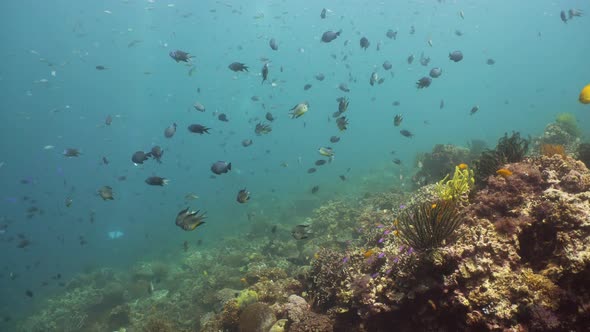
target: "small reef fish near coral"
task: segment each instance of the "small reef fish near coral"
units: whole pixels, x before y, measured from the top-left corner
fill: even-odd
[[[13,1],[5,8],[3,66],[0,70],[3,134],[0,196],[0,332],[144,332],[519,331],[590,331],[590,91],[588,61],[589,2],[535,1],[533,10],[524,2],[438,1],[185,1],[91,1]]]

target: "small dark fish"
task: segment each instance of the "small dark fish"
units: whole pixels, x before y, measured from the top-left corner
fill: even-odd
[[[459,30],[455,30],[455,35],[461,37],[459,36],[463,36],[463,32]]]
[[[432,79],[429,77],[425,76],[425,77],[420,78],[416,83],[417,88],[420,89],[429,87],[431,85]]]
[[[476,105],[475,107],[474,105],[470,111],[470,115],[473,115],[479,111],[479,106]]]
[[[261,84],[263,84],[267,79],[269,71],[268,64],[269,63],[265,63],[261,71],[262,80]]]
[[[212,129],[199,124],[192,124],[188,126],[188,130],[193,133],[201,134],[205,133],[209,134],[208,130]]]
[[[35,296],[34,295],[33,291],[29,290],[28,288],[25,292],[25,294],[26,296],[31,298]]]
[[[567,19],[566,12],[562,10],[560,13],[560,17],[563,22],[566,23],[567,23],[568,17]]]
[[[270,46],[272,50],[277,51],[278,49],[278,45],[275,39],[276,38],[271,38],[269,42],[269,46]]]
[[[255,132],[258,136],[272,132],[272,129],[270,125],[259,122],[255,127]]]
[[[444,100],[441,99],[439,106],[439,109],[443,109],[445,105]]]
[[[336,136],[331,136],[330,138],[330,142],[332,143],[336,143],[340,141],[340,137]]]
[[[271,228],[271,233],[274,234],[276,233],[277,229],[277,225],[273,225]]]
[[[291,231],[292,236],[297,240],[301,240],[306,239],[311,235],[311,230],[309,229],[309,225],[305,224],[302,224],[295,226]]]
[[[190,211],[188,207],[178,213],[175,222],[175,224],[185,231],[191,231],[204,224],[204,220],[206,219],[206,213],[199,214],[201,210],[194,211]],[[197,242],[198,246],[202,243]]]
[[[423,53],[421,53],[420,62],[421,65],[424,66],[428,66],[429,62],[430,62],[430,57],[425,57]]]
[[[388,31],[387,29],[386,36],[387,38],[396,40],[397,36],[397,31],[392,31],[394,30],[390,29]]]
[[[189,248],[189,244],[188,241],[185,240],[183,243],[183,251],[186,252],[187,252]]]
[[[21,238],[18,244],[17,243],[17,248],[23,249],[29,246],[31,243],[28,239],[24,238]]]
[[[312,194],[316,194],[319,190],[319,186],[317,185],[315,186],[313,186],[311,190],[311,192]]]
[[[319,73],[315,75],[315,79],[319,81],[323,81],[325,79],[325,75],[323,73]]]
[[[254,102],[256,102],[260,100],[261,99],[257,96],[252,96],[250,99]]]
[[[317,166],[321,166],[326,164],[326,160],[320,159],[318,160],[316,160],[314,164]]]
[[[309,90],[312,86],[311,84],[305,84],[303,88],[305,92],[306,91]]]
[[[346,83],[342,83],[340,84],[339,85],[339,89],[344,92],[350,92],[350,89],[349,89],[347,84]]]
[[[223,122],[228,122],[229,120],[226,114],[224,113],[220,113],[218,116],[218,120],[222,121]]]
[[[414,56],[412,53],[409,57],[408,55],[407,62],[408,64],[412,64],[414,60]]]
[[[336,119],[337,128],[338,127],[340,131],[344,131],[347,130],[348,122],[348,121],[345,116],[342,116]]]
[[[131,160],[132,160],[133,163],[138,164],[143,164],[144,161],[148,160],[148,158],[152,155],[149,153],[146,154],[146,153],[142,151],[136,151],[132,156]]]
[[[238,192],[236,200],[240,203],[242,204],[247,202],[250,198],[250,191],[249,193],[246,189],[246,187]]]
[[[253,141],[250,139],[246,139],[242,140],[241,144],[243,147],[247,147],[253,144]]]
[[[77,157],[82,153],[78,150],[80,149],[72,148],[68,148],[63,151],[63,155],[66,157]]]
[[[490,58],[486,60],[486,64],[490,65],[494,65],[495,64],[495,60],[491,58]]]
[[[341,97],[338,101],[338,113],[341,114],[347,111],[348,105],[349,107],[349,101],[347,98]]]
[[[176,50],[169,53],[168,54],[174,61],[179,62],[189,62],[190,60],[193,56],[192,56],[186,52],[180,50]]]
[[[339,32],[330,31],[331,30],[324,32],[321,38],[321,42],[328,43],[336,39],[341,34],[342,30],[337,31]]]
[[[398,127],[402,122],[403,120],[403,116],[400,114],[398,114],[394,116],[394,126]]]
[[[224,161],[218,161],[214,163],[213,163],[210,169],[214,174],[219,175],[226,173],[231,170],[232,164]]]
[[[248,68],[244,63],[234,62],[229,65],[228,66],[229,69],[235,72],[241,72],[245,71],[248,72]]]
[[[449,59],[455,62],[458,62],[462,60],[463,59],[463,55],[461,51],[454,51],[451,53],[449,53]]]
[[[391,104],[394,106],[400,106],[400,102],[399,101],[395,101]]]
[[[393,164],[394,163],[398,165],[401,165],[401,160],[396,158],[396,159],[393,160]]]
[[[164,136],[167,138],[169,138],[173,137],[176,131],[177,125],[178,124],[174,123],[172,124],[166,128],[164,132]]]
[[[169,52],[169,56],[177,62],[189,62],[192,57],[189,53],[180,50],[177,50]]]
[[[363,48],[366,52],[366,49],[370,46],[370,42],[369,41],[366,37],[362,37],[359,43],[361,48]]]
[[[429,76],[433,78],[437,78],[441,76],[442,72],[442,69],[438,67],[434,67],[436,68],[432,68],[429,73]]]
[[[346,179],[347,179],[345,175],[339,175],[339,177],[342,181],[346,181]]]
[[[67,197],[65,200],[65,203],[66,207],[70,207],[73,203],[73,199],[71,197]]]
[[[150,176],[152,177],[148,177],[145,181],[146,184],[153,186],[163,186],[168,184],[169,182],[169,180],[158,176]]]
[[[321,19],[325,19],[326,17],[327,9],[325,8],[323,8],[320,15]]]
[[[109,164],[109,160],[104,156],[102,158],[102,162],[104,165],[108,165]]]
[[[414,136],[410,131],[404,129],[399,131],[402,136],[410,138]]]
[[[272,114],[273,113],[267,112],[265,115],[266,120],[270,121],[271,122],[275,120]]]
[[[149,155],[159,163],[161,163],[161,159],[163,155],[164,152],[162,148],[161,147],[156,145],[157,146],[152,147],[150,152]]]
[[[94,68],[97,68],[95,69],[101,71],[103,70],[107,70],[108,68],[102,65],[98,65]]]
[[[105,125],[110,126],[112,124],[112,120],[113,120],[111,115],[107,115],[107,117],[105,119]]]
[[[413,24],[410,28],[410,32],[409,30],[410,35],[414,35],[416,30],[415,29],[414,25]]]
[[[385,61],[382,65],[382,66],[385,70],[389,70],[392,69],[392,65],[389,61]]]
[[[318,170],[315,168],[309,168],[307,171],[308,174],[311,174],[316,172]]]

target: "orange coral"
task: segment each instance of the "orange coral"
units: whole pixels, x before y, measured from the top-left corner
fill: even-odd
[[[542,155],[550,157],[556,154],[561,155],[559,156],[565,157],[566,155],[564,146],[559,144],[541,144],[540,149],[540,151]]]

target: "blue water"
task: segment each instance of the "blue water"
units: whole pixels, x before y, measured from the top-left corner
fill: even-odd
[[[485,139],[492,147],[499,136],[516,129],[524,135],[539,135],[558,112],[573,112],[588,136],[590,108],[577,102],[579,90],[590,81],[589,17],[583,16],[563,24],[558,12],[576,7],[590,14],[587,1],[540,1],[519,3],[512,1],[333,1],[328,4],[311,1],[40,1],[5,0],[0,3],[2,54],[0,65],[1,134],[0,175],[0,223],[9,225],[0,238],[0,315],[22,316],[60,288],[51,277],[60,272],[66,281],[81,270],[107,266],[123,267],[141,259],[180,250],[183,242],[204,239],[204,245],[222,245],[224,236],[249,230],[248,212],[280,221],[301,201],[316,204],[322,200],[356,194],[364,190],[363,177],[386,175],[391,187],[402,187],[415,171],[415,154],[429,151],[437,142],[464,145],[472,138]],[[177,212],[188,206],[208,212],[207,224],[192,232],[184,232],[173,224]],[[133,152],[157,145],[164,147],[163,163],[149,162],[135,167],[130,159]],[[339,96],[349,97],[349,130],[339,133],[332,116]],[[319,146],[332,146],[336,153],[334,161],[313,174],[306,173],[318,156]],[[255,136],[253,126],[270,110],[276,118],[271,135]],[[191,77],[187,66],[173,61],[167,54],[176,48],[192,53],[195,70]],[[429,88],[417,90],[414,83],[436,65],[444,72]],[[211,180],[210,165],[217,160],[232,162],[233,171]],[[311,110],[300,119],[289,119],[289,108],[308,100]],[[171,184],[163,188],[147,186],[143,180],[152,174],[168,178]],[[270,83],[260,84],[261,57],[270,58]],[[343,29],[342,35],[331,44],[319,43],[323,31]],[[193,135],[185,128],[195,122],[212,128],[210,135]],[[104,184],[113,187],[115,201],[104,201],[95,194]],[[253,193],[250,203],[242,206],[235,201],[236,193],[244,187]],[[249,73],[234,73],[226,67],[235,60],[250,66]],[[448,60],[448,52],[461,49],[466,58],[457,64]],[[175,121],[179,129],[172,139],[163,138],[163,130]],[[79,158],[63,158],[62,150],[72,147],[83,151]],[[373,70],[386,79],[382,85],[368,85]],[[26,249],[17,248],[17,233],[32,241]],[[25,210],[35,205],[44,212],[28,220]],[[391,149],[406,165],[401,169],[391,163]],[[366,52],[359,47],[359,38],[366,36],[372,44]],[[380,66],[387,59],[393,64],[394,78]],[[405,116],[401,128],[392,127],[394,114]],[[428,68],[419,64],[421,51],[432,59]],[[384,36],[388,28],[399,31],[395,41]],[[415,136],[411,139],[400,136],[399,128],[409,129]],[[278,40],[279,51],[272,51],[268,45],[270,37]],[[213,112],[226,113],[231,121],[219,122]],[[324,4],[331,10],[324,21],[318,17]],[[197,101],[207,106],[203,114],[191,107]],[[122,231],[125,236],[109,240],[109,231]],[[350,85],[350,94],[337,89],[342,81]],[[187,203],[183,196],[192,192],[200,197]],[[250,137],[255,144],[245,149],[240,142]],[[319,195],[311,197],[309,189],[320,184]],[[333,134],[343,138],[338,144],[328,143]],[[107,114],[113,117],[112,126],[103,125]],[[468,115],[474,104],[481,108],[476,115]],[[327,77],[322,83],[313,78],[320,72]],[[32,299],[24,295],[26,288],[36,293]],[[416,58],[410,66],[405,59],[412,53]],[[493,67],[485,64],[489,57],[497,61]],[[74,201],[69,208],[64,203],[69,196]],[[307,92],[302,89],[306,83],[314,85]],[[134,40],[142,40],[131,48],[127,45]],[[108,67],[105,71],[95,70],[96,65]],[[81,247],[79,235],[89,243]],[[101,165],[103,155],[111,162]],[[337,177],[346,174],[347,183]],[[413,24],[416,34],[408,34]]]

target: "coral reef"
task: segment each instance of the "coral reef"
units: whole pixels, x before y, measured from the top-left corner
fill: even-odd
[[[462,224],[462,218],[458,215],[455,203],[451,201],[441,201],[437,203],[424,202],[422,205],[412,209],[405,209],[399,218],[398,228],[400,236],[406,244],[417,250],[431,250],[445,245],[451,241],[455,231]]]
[[[465,164],[461,164],[461,167],[456,165],[455,171],[451,179],[448,179],[449,175],[445,176],[442,180],[437,183],[434,189],[436,194],[440,200],[447,201],[452,201],[453,203],[464,204],[468,204],[468,196],[475,182],[474,174],[473,170],[469,169]]]
[[[454,170],[455,166],[464,163],[468,163],[472,159],[470,150],[466,148],[450,145],[436,144],[430,153],[425,153],[418,156],[417,162],[423,166],[419,170],[413,177],[413,182],[419,186],[434,183],[438,181]]]
[[[577,152],[577,158],[581,161],[588,167],[590,168],[590,143],[580,143],[576,152]]]
[[[496,149],[482,152],[474,173],[458,159],[462,152],[447,160],[432,158],[451,165],[437,180],[455,168],[453,178],[422,187],[410,195],[396,190],[325,202],[309,216],[296,216],[283,222],[264,222],[246,235],[229,236],[218,246],[194,248],[181,253],[175,261],[140,262],[127,271],[103,269],[79,275],[68,283],[63,293],[50,299],[43,309],[21,322],[19,331],[192,331],[215,332],[259,331],[268,332],[339,331],[398,331],[575,331],[590,326],[590,172],[584,164],[567,153],[548,153],[526,157],[528,142],[515,133],[501,138]],[[313,231],[308,239],[296,240],[290,235],[290,228],[305,222]],[[579,159],[588,158],[590,147],[580,144]]]

